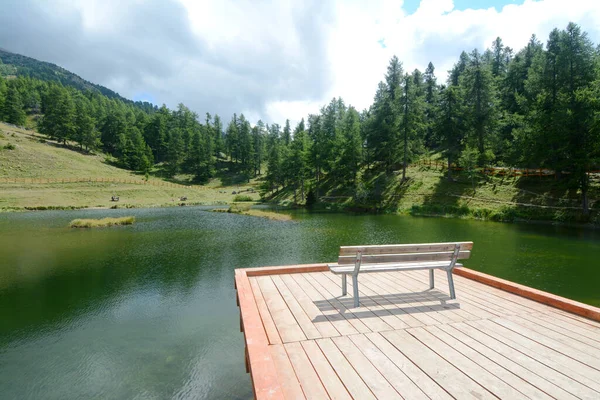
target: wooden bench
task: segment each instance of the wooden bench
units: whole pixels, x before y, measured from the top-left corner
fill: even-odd
[[[447,274],[451,299],[456,299],[455,293],[452,272],[455,267],[463,267],[456,260],[469,258],[473,242],[452,242],[446,243],[409,244],[354,246],[341,246],[337,264],[328,264],[331,273],[342,275],[342,295],[347,295],[347,275],[352,275],[354,298],[354,306],[359,307],[358,277],[359,273],[370,273],[392,271],[429,270],[430,289],[434,289],[434,269],[446,270]]]

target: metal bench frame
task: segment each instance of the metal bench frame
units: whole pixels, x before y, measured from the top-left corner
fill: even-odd
[[[385,267],[378,271],[377,269],[363,270],[362,272],[367,273],[393,271],[399,271],[418,270],[429,269],[430,290],[434,288],[434,269],[446,270],[451,300],[456,298],[452,273],[454,268],[462,265],[457,262],[461,247],[461,243],[456,243],[450,261],[446,264],[442,262],[434,265],[424,263],[414,262],[384,263]],[[371,265],[369,264],[362,264],[362,251],[358,249],[354,264],[354,268],[352,272],[335,272],[334,268],[339,267],[339,264],[328,264],[329,268],[334,273],[342,275],[342,296],[347,295],[347,275],[352,275],[354,307],[360,307],[358,283],[358,276],[361,271],[361,267]]]

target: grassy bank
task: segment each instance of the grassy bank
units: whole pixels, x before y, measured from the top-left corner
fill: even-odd
[[[452,180],[447,180],[445,168],[414,165],[407,169],[407,181],[402,181],[399,173],[389,174],[364,171],[362,177],[363,185],[355,192],[333,186],[327,180],[323,181],[319,195],[320,201],[313,206],[315,210],[396,213],[411,215],[453,217],[509,222],[516,221],[547,221],[563,223],[588,223],[600,225],[600,177],[594,176],[589,194],[592,211],[589,216],[583,215],[580,208],[580,193],[567,182],[550,177],[476,176],[472,179],[465,174],[455,173]],[[293,191],[281,190],[270,198],[282,204],[290,203],[293,199]]]
[[[293,220],[291,216],[287,214],[283,214],[270,211],[251,209],[251,204],[233,204],[227,209],[215,209],[211,211],[216,212],[228,213],[244,215],[259,217],[273,220],[282,221],[288,221]]]
[[[33,131],[16,128],[0,122],[0,211],[94,208],[128,208],[203,204],[210,205],[231,203],[237,199],[256,201],[260,199],[258,193],[254,191],[257,182],[247,182],[236,178],[234,174],[221,176],[211,181],[206,185],[196,185],[188,182],[189,177],[177,176],[177,180],[169,181],[153,175],[146,177],[114,166],[110,158],[102,154],[89,154],[72,147],[66,147],[49,140]],[[119,202],[111,201],[112,196],[119,196]],[[180,201],[181,197],[187,197],[187,201]]]
[[[135,221],[135,217],[131,216],[127,216],[129,217],[111,218],[109,217],[101,219],[76,219],[70,222],[69,227],[74,228],[93,228],[114,226],[123,225],[132,225]]]

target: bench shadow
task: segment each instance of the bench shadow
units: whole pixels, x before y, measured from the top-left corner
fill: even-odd
[[[396,308],[386,308],[386,312],[393,315],[412,314],[460,309],[460,304],[451,299],[448,295],[435,289],[431,289],[420,292],[403,293],[368,296],[360,296],[360,308],[354,308],[354,298],[350,295],[340,296],[324,300],[318,300],[313,302],[321,312],[327,312],[328,317],[335,316],[333,312],[337,312],[340,316],[351,315],[350,318],[370,318],[379,316],[372,311],[364,309],[364,307],[376,307],[376,306],[393,304],[399,306]],[[324,315],[319,315],[312,320],[312,322],[320,322],[330,320]],[[414,304],[415,302],[424,303],[426,304]]]

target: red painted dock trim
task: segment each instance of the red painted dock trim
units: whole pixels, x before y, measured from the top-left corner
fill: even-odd
[[[246,348],[246,361],[251,377],[255,398],[259,400],[267,399],[272,400],[284,399],[276,368],[269,349],[269,341],[260,316],[248,277],[256,276],[329,271],[326,263],[320,264],[309,264],[239,269],[235,269],[235,286],[237,290],[237,298],[240,309],[241,319],[241,328],[244,333]],[[492,276],[463,267],[454,270],[455,274],[550,306],[600,322],[600,308],[595,307],[578,302]]]
[[[240,309],[242,329],[244,333],[245,338],[247,358],[246,361],[251,377],[255,398],[260,400],[265,399],[277,400],[284,399],[277,375],[275,365],[272,359],[268,348],[269,344],[245,269],[235,269],[235,276],[237,293]]]
[[[600,308],[585,304],[559,296],[539,290],[509,281],[466,268],[458,268],[454,270],[455,274],[517,295],[541,303],[596,321],[600,321]]]

